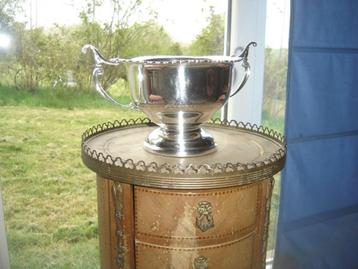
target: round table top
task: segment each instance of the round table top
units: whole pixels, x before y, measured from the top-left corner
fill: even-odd
[[[102,177],[130,184],[162,188],[185,189],[199,189],[228,187],[246,184],[272,176],[283,168],[285,156],[285,146],[281,135],[272,130],[254,125],[231,122],[231,124],[225,123],[216,123],[204,124],[203,128],[214,137],[216,144],[216,151],[206,155],[191,157],[176,157],[157,155],[146,151],[143,146],[144,140],[148,133],[158,127],[145,119],[101,124],[88,130],[84,133],[82,141],[82,159],[88,167]]]

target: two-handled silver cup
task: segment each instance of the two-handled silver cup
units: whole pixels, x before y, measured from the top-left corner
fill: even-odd
[[[146,56],[129,59],[113,58],[107,60],[99,53],[98,49],[91,45],[85,45],[82,50],[84,54],[89,48],[93,53],[95,64],[93,72],[93,77],[96,89],[103,97],[117,105],[128,108],[137,108],[144,112],[159,127],[147,135],[143,147],[150,152],[169,156],[186,157],[207,154],[215,150],[215,143],[213,137],[202,129],[200,125],[209,120],[213,113],[222,107],[229,99],[240,91],[246,82],[250,74],[250,66],[248,62],[248,56],[250,45],[256,46],[256,42],[251,42],[244,49],[238,57],[218,56],[193,57],[189,56]],[[124,64],[127,70],[127,75],[132,103],[128,105],[123,105],[113,98],[109,94],[101,85],[100,78],[103,73],[103,64],[115,66]],[[244,69],[245,73],[242,79],[238,80],[235,75],[235,70],[240,64]]]

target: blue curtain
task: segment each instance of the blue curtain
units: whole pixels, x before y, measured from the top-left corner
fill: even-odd
[[[286,134],[288,149],[286,164],[282,175],[277,240],[274,264],[274,269],[358,269],[358,263],[358,0],[291,0],[291,15],[286,115]]]

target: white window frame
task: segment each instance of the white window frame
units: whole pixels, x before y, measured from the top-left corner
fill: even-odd
[[[250,77],[245,86],[237,95],[231,98],[222,112],[222,118],[225,120],[233,120],[261,124],[262,105],[263,93],[264,67],[265,37],[266,15],[266,0],[227,0],[227,6],[225,40],[225,46],[224,53],[227,55],[232,55],[251,41],[257,42],[257,47],[251,47],[249,54],[249,62],[251,66],[251,72]]]
[[[7,240],[6,236],[5,229],[4,217],[2,200],[1,189],[0,190],[0,268],[5,269],[10,269],[9,257],[8,253]]]
[[[227,0],[227,7],[225,27],[225,31],[224,54],[229,56],[237,53],[238,48],[244,48],[249,42],[253,41],[257,42],[257,47],[251,48],[249,54],[249,62],[251,66],[251,72],[250,77],[244,88],[235,96],[229,100],[228,104],[222,109],[222,120],[233,120],[253,123],[261,125],[262,107],[264,87],[265,36],[266,28],[266,14],[267,0]],[[266,269],[272,269],[273,263],[273,254],[274,250],[267,250]]]

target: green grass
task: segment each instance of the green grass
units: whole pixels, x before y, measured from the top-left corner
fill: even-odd
[[[275,117],[270,115],[264,111],[263,113],[262,120],[262,125],[266,126],[279,132],[283,134],[284,128],[284,119],[281,115],[281,117]]]
[[[57,93],[40,90],[34,93],[28,92],[19,92],[10,88],[0,88],[0,147],[0,184],[4,201],[5,218],[12,269],[35,268],[99,268],[98,230],[95,175],[82,164],[80,153],[80,139],[84,130],[94,125],[111,120],[127,118],[136,118],[144,115],[138,112],[122,110],[109,104],[96,94],[70,91],[70,92]],[[272,202],[272,216],[277,215],[278,182],[277,180]],[[279,121],[273,123],[268,119],[264,119],[265,124],[280,130]],[[269,241],[269,249],[273,245],[272,237]],[[269,228],[272,232],[273,225]]]
[[[280,194],[280,173],[273,178],[275,179],[274,188],[272,194],[271,204],[270,219],[269,231],[268,246],[268,250],[274,249],[276,237],[276,231],[278,218],[278,214]],[[264,110],[262,117],[262,125],[266,126],[279,132],[283,134],[284,126],[284,119],[281,117],[275,117],[271,116]]]
[[[13,87],[0,86],[0,106],[21,106],[40,107],[63,108],[73,109],[74,108],[113,108],[111,104],[105,100],[97,93],[94,90],[88,91],[72,89],[38,89],[34,91],[21,91],[17,90]],[[129,103],[129,96],[121,96],[121,101],[124,103]]]
[[[0,181],[4,203],[5,217],[11,263],[11,268],[99,268],[98,248],[96,192],[95,175],[82,164],[80,153],[80,143],[81,135],[85,129],[98,123],[117,119],[138,117],[138,112],[126,111],[115,108],[86,109],[74,108],[70,110],[65,108],[54,108],[19,106],[0,106]]]

